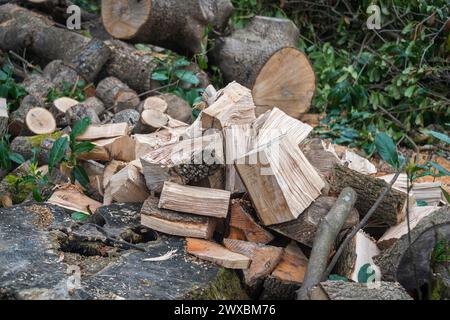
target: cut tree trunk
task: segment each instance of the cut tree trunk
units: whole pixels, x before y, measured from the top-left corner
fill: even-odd
[[[32,53],[44,61],[45,64],[53,60],[62,60],[84,78],[89,81],[93,81],[96,77],[109,57],[111,51],[100,40],[88,38],[78,33],[72,32],[67,29],[56,27],[54,22],[43,16],[18,6],[11,4],[6,4],[0,7],[0,49],[7,51],[12,50],[18,52],[26,48]]]
[[[247,256],[232,251],[214,242],[198,239],[188,238],[186,248],[187,252],[203,260],[212,262],[223,267],[230,269],[248,269],[250,265],[251,261]]]
[[[232,13],[233,7],[229,0],[208,0],[204,1],[188,0],[181,3],[175,0],[144,0],[140,1],[120,0],[102,0],[102,18],[103,24],[108,33],[118,39],[149,43],[184,52],[200,53],[204,45],[206,28],[210,25],[216,28],[224,27]]]
[[[58,90],[63,91],[67,85],[75,86],[80,81],[86,79],[81,79],[80,75],[72,68],[68,66],[61,60],[55,60],[46,65],[43,71],[43,76],[49,79]]]
[[[7,133],[8,129],[9,116],[7,104],[7,100],[3,98],[0,98],[0,136],[3,137],[3,135]]]
[[[187,123],[191,123],[192,117],[192,109],[188,103],[177,95],[169,93],[165,93],[157,97],[163,100],[167,103],[167,110],[165,111],[171,118]]]
[[[355,206],[362,218],[366,214],[376,201],[380,194],[388,185],[385,181],[371,176],[359,173],[340,165],[335,165],[330,185],[331,183],[332,192],[336,194],[340,193],[345,187],[350,187],[354,189],[358,195],[358,198]],[[381,203],[376,210],[371,219],[371,223],[375,225],[390,226],[396,225],[404,219],[406,210],[407,194],[392,188],[383,199]]]
[[[89,118],[92,124],[99,124],[101,123],[100,119],[97,114],[96,110],[90,105],[90,101],[85,101],[69,108],[66,112],[66,118],[67,124],[73,126],[77,122],[85,118]],[[87,100],[93,99],[101,103],[101,101],[95,98],[91,98]]]
[[[212,238],[216,224],[216,220],[212,218],[190,214],[159,208],[158,207],[159,198],[151,196],[144,202],[141,212],[141,224],[147,227],[160,232],[171,235],[186,237],[208,239]]]
[[[227,218],[230,199],[230,192],[223,190],[213,189],[190,186],[184,186],[169,182],[165,182],[161,195],[159,203],[159,207],[176,211],[218,218]]]
[[[271,229],[287,237],[305,245],[312,247],[317,230],[320,224],[336,202],[337,198],[333,197],[321,196],[314,202],[295,220],[271,226]],[[350,215],[344,223],[343,230],[347,230],[352,228],[358,224],[359,220],[359,215],[357,210],[353,209]]]
[[[169,118],[167,115],[160,111],[156,110],[147,110],[149,109],[142,111],[140,122],[142,126],[140,127],[143,127],[139,130],[143,133],[150,133],[167,126],[168,122],[169,122]]]
[[[42,99],[46,99],[50,90],[55,88],[52,82],[46,78],[38,74],[33,74],[24,79],[21,85],[25,90],[28,94]]]
[[[50,134],[56,131],[56,122],[52,114],[47,109],[36,107],[38,108],[32,108],[27,114],[25,120],[28,129],[33,133],[38,135],[45,134]]]
[[[272,225],[294,220],[309,207],[312,202],[321,195],[321,191],[325,185],[321,178],[297,146],[287,137],[282,137],[252,151],[235,162],[236,168],[255,206],[258,216],[264,225]]]
[[[12,112],[10,118],[9,131],[13,136],[26,135],[31,135],[31,132],[27,128],[25,121],[27,113],[34,107],[41,107],[41,108],[45,107],[45,103],[43,99],[32,95],[28,95],[24,98],[23,98],[19,107],[16,111]]]
[[[241,230],[245,237],[244,240],[256,243],[266,244],[270,242],[274,239],[273,235],[258,224],[247,211],[252,207],[247,203],[242,200],[232,200],[231,208],[230,212],[230,221],[229,225],[234,228]]]
[[[136,202],[143,203],[150,195],[145,185],[145,181],[143,177],[135,166],[128,164],[127,166],[111,177],[110,184],[110,192],[112,199],[118,202],[128,203],[129,202]]]
[[[324,219],[320,224],[316,234],[309,261],[303,285],[297,293],[297,299],[302,300],[308,300],[311,298],[310,294],[310,290],[315,286],[321,282],[325,272],[330,254],[337,237],[352,210],[357,198],[356,192],[350,188],[345,188],[339,196],[336,202]]]
[[[143,111],[146,110],[155,110],[164,113],[168,110],[168,103],[163,99],[159,97],[149,97],[143,101],[142,106]]]
[[[224,239],[224,243],[225,247],[232,251],[243,255],[251,259],[251,263],[248,269],[243,271],[245,283],[250,287],[254,286],[257,282],[259,280],[270,274],[276,267],[280,261],[282,257],[284,249],[277,247],[265,245],[244,241],[228,239]]]
[[[127,109],[133,109],[137,108],[140,103],[140,100],[136,92],[128,87],[125,83],[114,77],[109,77],[102,80],[97,86],[96,91],[97,97],[101,99],[105,104],[107,109],[113,109],[114,112],[118,112]]]
[[[76,100],[66,97],[62,97],[53,101],[52,105],[49,110],[53,115],[55,119],[58,126],[63,127],[67,126],[68,124],[67,120],[66,119],[66,113],[70,108],[75,106],[79,104],[80,103]]]
[[[139,129],[140,129],[140,123],[139,123],[141,115],[137,110],[133,109],[125,109],[115,114],[111,120],[112,123],[127,123],[132,133],[141,133]]]

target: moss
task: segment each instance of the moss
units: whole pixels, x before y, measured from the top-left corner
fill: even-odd
[[[56,140],[60,138],[63,134],[61,131],[57,131],[51,134],[46,134],[36,135],[28,138],[28,141],[31,143],[33,147],[39,147],[42,145],[43,141],[47,139]]]
[[[218,272],[215,279],[211,281],[211,282],[207,288],[200,289],[198,288],[194,288],[190,295],[190,299],[195,300],[248,300],[249,298],[242,287],[238,276],[236,272],[232,270],[221,268]]]

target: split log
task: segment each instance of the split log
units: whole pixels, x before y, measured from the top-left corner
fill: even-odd
[[[158,208],[158,198],[151,196],[144,202],[141,212],[141,225],[166,234],[185,237],[208,239],[212,238],[216,224],[216,220],[212,218],[190,214]]]
[[[192,117],[192,108],[185,100],[174,94],[168,93],[161,94],[157,97],[163,100],[167,103],[167,110],[165,111],[171,118],[187,123],[191,123]]]
[[[141,115],[137,110],[131,109],[126,109],[119,112],[114,115],[111,121],[113,123],[127,123],[132,133],[141,133],[140,130],[140,126],[139,122],[141,117]]]
[[[109,57],[109,49],[99,40],[86,37],[78,33],[72,32],[67,29],[56,27],[54,22],[43,16],[18,6],[11,4],[6,4],[0,7],[0,49],[7,51],[12,50],[18,52],[26,48],[32,53],[44,61],[45,64],[51,61],[61,59],[66,64],[72,67],[79,74],[89,82],[93,81]]]
[[[77,140],[84,141],[111,138],[128,135],[129,128],[127,123],[118,123],[116,124],[92,125],[90,125],[84,133],[77,137]]]
[[[133,139],[128,136],[121,136],[117,137],[92,141],[95,147],[90,153],[82,154],[80,158],[84,160],[90,160],[105,161],[116,160],[129,162],[135,160],[135,143]]]
[[[28,129],[35,134],[50,134],[56,131],[56,122],[52,114],[46,109],[37,107],[38,108],[32,108],[27,114],[25,120]]]
[[[160,148],[174,143],[178,141],[180,136],[177,132],[177,130],[171,130],[165,129],[149,134],[136,134],[132,136],[135,141],[136,145],[135,153],[136,151],[136,159],[143,157],[152,151]]]
[[[410,247],[407,233],[399,238],[391,247],[384,251],[378,256],[374,258],[375,264],[381,269],[382,279],[388,281],[397,281],[408,290],[416,289],[416,281],[415,270],[417,277],[417,285],[420,287],[427,283],[429,284],[431,272],[432,256],[436,246],[441,241],[447,242],[450,237],[450,208],[447,206],[433,212],[422,220],[410,231],[411,245]]]
[[[103,173],[103,188],[106,189],[110,183],[111,179],[115,174],[121,170],[126,167],[127,163],[122,161],[114,160],[112,160],[108,165],[107,164]]]
[[[8,110],[7,103],[6,99],[2,98],[0,98],[0,135],[1,137],[8,132],[9,113]]]
[[[293,220],[306,210],[315,199],[319,197],[325,184],[318,174],[297,146],[287,137],[282,137],[252,151],[235,162],[236,168],[255,206],[258,216],[264,225],[272,225]]]
[[[204,30],[210,25],[217,28],[224,28],[234,8],[229,0],[214,1],[210,0],[202,1],[189,0],[180,5],[179,1],[145,0],[141,1],[117,0],[112,1],[104,0],[102,4],[102,19],[104,27],[111,36],[118,39],[149,43],[180,51],[188,51],[192,53],[201,53],[204,41]]]
[[[127,109],[133,109],[137,108],[140,103],[140,100],[136,92],[128,87],[125,83],[114,77],[109,77],[102,80],[97,86],[96,91],[97,97],[101,99],[109,110],[112,108],[114,112],[118,112]]]
[[[204,129],[214,128],[221,129],[234,124],[245,124],[253,122],[256,118],[255,113],[255,106],[253,100],[252,95],[250,90],[235,82],[232,82],[219,92],[220,97],[209,107],[200,114],[201,127]]]
[[[55,191],[47,202],[54,205],[67,209],[78,212],[82,212],[86,214],[94,213],[98,208],[103,205],[99,202],[94,200],[84,195],[84,194],[80,188],[74,185],[69,185],[59,189]]]
[[[220,218],[226,218],[228,213],[230,194],[228,191],[189,186],[184,186],[169,182],[165,182],[161,195],[159,203],[160,208],[206,216]]]
[[[260,297],[261,300],[294,300],[296,295],[295,294],[303,282],[308,262],[309,261],[295,242],[291,242],[285,249],[280,262],[272,273],[264,280],[263,291]]]
[[[111,189],[110,190],[112,199],[118,202],[128,203],[129,202],[136,202],[143,203],[150,195],[145,185],[145,181],[143,177],[135,166],[129,164],[113,176],[111,177],[110,184]]]
[[[55,119],[58,126],[63,127],[68,125],[66,118],[66,113],[70,108],[79,104],[80,103],[76,100],[66,97],[62,97],[53,101],[52,105],[49,110],[53,115]]]
[[[412,300],[412,299],[401,285],[397,283],[387,282],[380,282],[378,288],[373,288],[365,284],[340,281],[325,281],[313,289],[311,293],[311,299],[314,300]]]
[[[101,195],[105,194],[104,193],[103,182],[103,176],[105,169],[105,165],[102,164],[93,160],[83,161],[82,165],[86,172],[89,178],[89,182],[91,187],[97,192]]]
[[[342,158],[342,162],[346,164],[348,164],[348,168],[363,174],[373,174],[377,173],[377,170],[375,166],[367,159],[351,151],[347,150],[345,150],[345,154]]]
[[[236,253],[214,242],[198,239],[188,238],[186,247],[187,252],[203,260],[212,262],[223,267],[230,269],[246,269],[250,266],[251,260],[246,256],[242,254]]]
[[[271,226],[271,229],[287,237],[312,248],[318,227],[336,202],[337,198],[333,197],[321,196],[314,202],[295,220]],[[343,231],[350,229],[357,225],[359,221],[359,215],[357,210],[353,209],[344,224]]]
[[[303,285],[297,293],[297,299],[302,300],[308,300],[311,298],[310,294],[310,290],[322,281],[327,265],[331,250],[336,239],[344,224],[351,212],[356,201],[357,196],[355,191],[350,188],[344,188],[336,202],[319,226],[317,231],[309,260],[307,269]]]
[[[231,208],[230,213],[230,221],[229,225],[236,229],[241,230],[245,237],[244,240],[256,243],[266,244],[270,242],[274,239],[273,235],[258,224],[248,212],[250,206],[242,201],[236,200],[232,200]]]
[[[192,182],[196,182],[212,174],[224,161],[223,155],[222,136],[220,133],[199,137],[200,138],[182,140],[176,143],[165,146],[150,152],[141,159],[147,185],[150,191],[160,192],[165,181],[170,181],[185,184]]]
[[[140,121],[142,125],[142,129],[140,131],[143,133],[150,133],[162,128],[168,124],[169,118],[167,115],[160,111],[156,110],[149,110],[147,109],[142,112]]]
[[[361,230],[360,230],[344,250],[336,265],[336,273],[349,279],[355,282],[366,283],[371,283],[374,281],[381,279],[380,270],[374,265],[373,257],[379,255],[380,251],[373,239]]]
[[[99,117],[93,105],[93,102],[96,106],[98,102],[103,106],[102,102],[98,99],[94,97],[95,98],[90,98],[84,102],[78,104],[71,107],[67,109],[66,114],[66,118],[67,124],[73,126],[76,122],[81,120],[85,118],[89,118],[92,124],[100,124],[101,122]]]
[[[284,249],[277,247],[265,245],[244,241],[228,239],[224,239],[224,244],[226,248],[232,251],[243,255],[247,257],[252,261],[249,268],[243,271],[245,283],[249,287],[253,286],[261,279],[268,275],[276,268],[282,257]]]
[[[361,216],[364,216],[374,204],[382,191],[389,185],[382,180],[371,176],[359,173],[340,165],[336,165],[333,172],[333,176],[331,180],[331,185],[333,192],[337,194],[342,191],[345,187],[351,187],[356,191],[358,198],[355,206]],[[371,218],[373,224],[393,226],[399,223],[405,218],[407,194],[397,190],[391,189],[383,199]]]
[[[23,98],[20,105],[18,109],[11,113],[9,131],[13,136],[26,135],[30,135],[32,134],[28,129],[26,125],[26,116],[30,110],[36,107],[44,108],[45,104],[44,100],[38,97],[32,95],[28,95]]]

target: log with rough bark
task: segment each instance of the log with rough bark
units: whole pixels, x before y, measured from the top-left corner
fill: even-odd
[[[46,78],[38,74],[32,74],[25,78],[21,84],[25,91],[30,95],[43,99],[47,98],[47,96],[51,89],[54,89],[54,86],[52,82]]]
[[[355,206],[361,216],[365,215],[373,205],[377,199],[379,194],[389,185],[384,181],[368,175],[363,174],[340,165],[336,165],[333,170],[333,175],[330,181],[332,192],[336,194],[340,193],[345,187],[350,187],[354,189],[358,195],[357,202]],[[407,194],[398,190],[392,189],[383,199],[381,203],[376,210],[371,219],[371,223],[375,225],[392,226],[397,224],[405,218]]]
[[[291,242],[285,249],[281,258],[281,260],[273,272],[264,280],[263,291],[259,299],[280,300],[294,300],[296,291],[297,291],[303,282],[306,271],[308,260],[301,250],[295,242]]]
[[[303,284],[297,293],[297,299],[302,300],[308,300],[311,298],[310,294],[310,290],[322,281],[327,265],[331,250],[335,241],[345,222],[352,211],[357,198],[356,192],[350,188],[345,188],[341,193],[333,206],[322,222],[321,222],[317,231],[309,260],[307,269]]]
[[[313,165],[319,173],[325,180],[329,181],[333,174],[333,170],[335,166],[341,163],[339,157],[331,150],[333,149],[328,149],[326,143],[320,139],[315,138],[306,141],[302,144],[301,148],[304,153],[306,157]]]
[[[171,181],[184,184],[198,181],[213,174],[224,162],[223,155],[222,136],[219,132],[215,134],[209,135],[193,139],[186,139],[160,148],[150,152],[141,159],[146,180],[147,185],[150,190],[156,192],[160,192],[164,181]]]
[[[94,200],[86,196],[80,188],[74,185],[69,185],[59,189],[54,192],[47,202],[51,204],[55,205],[74,211],[78,212],[82,212],[86,214],[94,213],[98,208],[103,205],[99,202]]]
[[[23,135],[30,135],[32,134],[28,129],[26,125],[26,116],[30,110],[36,107],[44,108],[45,104],[44,100],[38,97],[32,95],[28,95],[24,98],[23,98],[18,109],[11,113],[10,118],[9,131],[12,135],[16,136]]]
[[[320,224],[337,200],[335,197],[321,196],[314,201],[297,219],[287,222],[281,224],[273,225],[269,228],[287,237],[305,245],[312,247],[317,230]],[[359,221],[359,215],[357,210],[353,209],[350,215],[344,223],[343,230],[347,230],[357,225]]]
[[[71,14],[68,12],[68,8],[74,4],[74,2],[67,0],[18,0],[20,5],[33,8],[51,15],[52,18],[61,23],[65,23]],[[94,20],[97,16],[82,9],[80,9],[80,17],[82,22]]]
[[[140,130],[140,125],[139,123],[141,115],[137,110],[133,109],[125,109],[115,114],[111,120],[112,123],[127,123],[132,133],[141,133]]]
[[[312,290],[311,295],[311,300],[413,300],[406,291],[400,284],[389,282],[380,282],[378,287],[373,288],[362,283],[356,283],[340,281],[326,281],[321,283]]]
[[[114,77],[108,77],[99,82],[97,86],[96,91],[97,97],[101,99],[106,106],[107,109],[113,109],[114,112],[118,112],[127,109],[133,109],[137,108],[140,103],[140,100],[136,92],[128,87],[129,86],[118,79]]]
[[[185,52],[200,53],[205,41],[205,30],[211,25],[216,28],[223,28],[231,15],[233,7],[229,0],[221,0],[217,1],[209,0],[202,1],[188,0],[181,3],[175,0],[166,1],[160,0],[144,0],[140,1],[120,0],[102,0],[102,19],[104,27],[114,38],[133,41],[150,43]]]
[[[142,109],[145,110],[156,110],[161,112],[165,114],[168,109],[168,103],[163,99],[159,97],[153,96],[155,97],[150,97],[146,99],[142,102]]]
[[[77,72],[72,68],[68,66],[61,60],[54,60],[45,66],[43,72],[43,76],[50,80],[56,89],[63,91],[67,85],[75,86],[82,80],[83,80]]]
[[[219,97],[211,106],[201,112],[200,116],[201,126],[204,129],[214,128],[221,129],[231,125],[246,124],[253,122],[256,118],[255,113],[255,107],[252,96],[251,91],[236,82],[233,82],[229,84],[218,93]]]
[[[309,207],[312,202],[321,195],[321,191],[325,185],[321,178],[297,146],[287,137],[281,137],[263,146],[257,148],[235,162],[236,168],[249,194],[256,209],[258,216],[264,225],[272,225],[294,220]]]
[[[57,125],[61,127],[69,125],[66,119],[66,113],[70,108],[75,106],[79,104],[79,102],[78,101],[71,98],[66,97],[62,97],[53,101],[53,102],[49,110],[53,115],[56,121]]]
[[[139,130],[143,133],[150,133],[167,126],[168,122],[169,122],[169,118],[167,115],[160,111],[156,110],[152,110],[146,109],[148,110],[144,110],[141,114],[140,123],[142,128]]]
[[[89,38],[64,28],[57,27],[53,21],[41,15],[21,7],[11,4],[0,5],[0,49],[7,51],[12,50],[18,52],[26,48],[30,52],[42,60],[44,64],[54,60],[62,60],[84,78],[89,81],[93,81],[96,77],[109,57],[111,50],[99,40]]]
[[[169,182],[165,182],[161,194],[159,205],[160,208],[168,209],[176,211],[218,218],[227,218],[230,199],[230,192],[223,190],[213,189],[190,186],[185,186]]]
[[[251,261],[248,257],[242,254],[234,252],[214,242],[199,239],[189,238],[188,237],[186,246],[187,252],[203,260],[212,262],[223,267],[230,269],[248,269],[250,265]]]
[[[7,133],[8,129],[9,115],[7,104],[7,100],[3,98],[0,98],[0,136],[3,137],[3,135]]]
[[[127,123],[119,123],[115,124],[93,125],[90,125],[84,133],[77,137],[77,140],[84,141],[103,139],[112,138],[128,135],[129,128]]]
[[[421,220],[410,232],[411,246],[409,241],[408,234],[402,235],[391,247],[384,251],[378,256],[374,258],[375,264],[381,269],[382,279],[388,281],[397,281],[408,290],[412,290],[417,288],[416,284],[420,287],[429,283],[433,261],[433,253],[438,243],[442,243],[446,244],[450,238],[450,207],[447,206],[435,211]]]
[[[96,103],[99,102],[103,105],[99,99],[94,97],[90,98],[84,102],[80,103],[69,108],[67,110],[65,113],[66,119],[68,125],[73,125],[77,122],[85,118],[89,118],[92,124],[100,124],[101,122],[99,117],[96,111],[92,105],[92,102]]]
[[[274,239],[273,235],[258,224],[248,211],[250,210],[251,206],[247,203],[242,200],[232,200],[230,214],[230,221],[229,226],[242,231],[245,237],[244,241],[245,240],[256,243],[266,244],[270,242]]]
[[[93,160],[83,161],[82,165],[86,172],[89,178],[89,182],[91,187],[95,190],[101,195],[105,194],[104,193],[103,182],[103,176],[105,169],[105,165],[102,164]]]
[[[111,196],[114,201],[127,203],[128,202],[136,202],[143,203],[150,195],[145,185],[145,181],[143,177],[135,166],[129,164],[121,170],[111,177],[110,183],[110,192]]]
[[[379,255],[380,251],[377,246],[375,241],[371,237],[361,230],[360,230],[344,250],[336,265],[336,273],[349,279],[355,282],[366,283],[373,283],[373,281],[381,279],[380,270],[374,265],[373,257]]]
[[[50,134],[56,131],[56,122],[52,114],[47,109],[36,107],[29,110],[26,116],[25,121],[28,129],[33,133],[38,135],[43,134]]]
[[[11,143],[10,147],[12,151],[21,155],[26,159],[31,159],[33,156],[33,148],[37,146],[38,150],[36,156],[38,163],[42,165],[47,164],[49,159],[49,155],[53,145],[55,139],[49,135],[47,136],[19,136],[15,137]]]
[[[212,238],[216,224],[216,219],[197,215],[182,213],[176,211],[158,208],[159,199],[155,197],[151,196],[144,202],[141,212],[141,225],[166,234],[185,237],[208,239]]]
[[[248,257],[252,261],[249,268],[243,271],[245,283],[250,287],[255,285],[258,281],[271,273],[276,268],[282,257],[284,249],[277,247],[265,245],[244,241],[229,239],[224,239],[224,244],[226,248],[232,251]]]

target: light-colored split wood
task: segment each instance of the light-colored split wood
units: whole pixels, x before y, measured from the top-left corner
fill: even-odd
[[[0,98],[0,136],[3,136],[8,130],[9,112],[8,114],[7,100],[3,98]]]
[[[102,139],[111,138],[128,135],[129,131],[129,127],[127,123],[116,123],[114,124],[90,125],[84,133],[77,137],[77,140],[83,141],[96,140]]]
[[[144,125],[149,127],[151,131],[154,131],[163,127],[167,125],[169,120],[168,116],[162,112],[158,110],[151,109],[147,109],[142,112],[141,117],[141,121]]]
[[[29,111],[26,116],[26,122],[28,129],[32,132],[36,134],[50,134],[56,131],[56,123],[55,119],[51,113],[47,110],[43,108],[37,107],[39,108],[34,108]]]
[[[59,189],[54,192],[47,202],[54,205],[74,211],[81,212],[87,214],[94,213],[103,204],[86,196],[77,186],[73,185],[69,185]]]
[[[142,203],[148,198],[149,192],[146,187],[144,178],[136,167],[132,165],[128,164],[127,166],[111,177],[110,183],[111,190],[110,190],[112,199],[116,201],[125,203],[130,202],[138,202]]]
[[[155,110],[164,113],[167,111],[168,105],[166,101],[158,97],[148,97],[143,103],[143,110]]]

